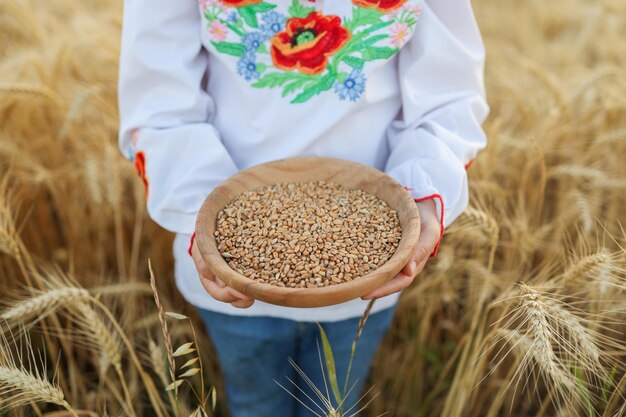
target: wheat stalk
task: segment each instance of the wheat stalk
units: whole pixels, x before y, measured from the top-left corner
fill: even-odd
[[[348,368],[346,373],[346,377],[343,389],[343,395],[345,396],[347,392],[352,365],[356,351],[357,344],[360,338],[365,324],[376,300],[376,297],[368,302],[367,306],[359,321],[356,336],[352,344],[350,358],[348,364]]]
[[[153,369],[159,378],[164,387],[167,387],[169,385],[168,378],[168,373],[165,367],[161,349],[151,338],[148,343],[148,351],[151,365]],[[172,408],[177,416],[179,416],[178,405],[174,396],[171,390],[166,391]]]
[[[174,356],[174,351],[165,316],[165,311],[159,297],[156,285],[156,283],[150,260],[148,260],[149,271],[150,275],[150,285],[153,291],[156,306],[157,306],[159,321],[160,322],[166,348],[169,367],[169,372],[172,382],[176,381],[175,374],[176,366]]]
[[[0,406],[0,410],[7,410],[10,408],[16,408],[34,402],[45,402],[55,404],[63,407],[75,415],[70,406],[65,399],[64,394],[59,387],[40,377],[14,367],[0,366],[0,396],[4,397]]]
[[[153,293],[150,285],[145,283],[139,282],[123,282],[125,283],[111,284],[97,287],[89,288],[90,293],[99,295],[110,296],[122,296],[126,295],[130,293],[137,293],[138,295],[153,296]]]
[[[529,335],[532,341],[532,345],[528,347],[528,353],[535,359],[537,363],[544,372],[551,377],[558,387],[562,387],[564,393],[576,389],[576,384],[572,375],[568,372],[564,370],[563,365],[556,355],[552,343],[558,339],[548,321],[548,309],[540,293],[529,285],[521,284],[522,302],[522,307],[526,315],[529,328]]]
[[[91,297],[88,291],[84,289],[76,287],[62,287],[64,288],[51,289],[46,292],[13,305],[11,308],[3,311],[0,315],[0,320],[14,324],[23,323],[34,318],[37,322],[60,306],[72,304],[82,301],[88,301]]]
[[[603,379],[607,376],[601,362],[602,353],[591,335],[591,331],[582,324],[579,318],[567,310],[564,305],[558,303],[554,300],[545,300],[545,303],[549,310],[552,319],[559,322],[568,333],[576,345],[572,346],[573,350],[572,354],[579,357],[584,365],[588,367],[587,369],[593,372]]]
[[[101,376],[105,374],[111,364],[119,374],[123,376],[122,367],[122,363],[121,344],[118,337],[113,333],[97,313],[92,309],[90,305],[84,302],[78,302],[74,303],[77,313],[77,321],[83,329],[83,332],[87,335],[102,354],[100,358],[100,370]]]
[[[30,342],[30,338],[26,335],[26,344],[27,352],[25,358],[19,349],[15,358],[10,352],[7,339],[5,334],[0,334],[0,400],[0,412],[39,402],[55,404],[63,407],[73,416],[77,417],[76,413],[65,399],[65,395],[59,386],[43,377],[46,373],[46,365],[42,362],[43,372],[34,366],[35,360],[35,355]],[[31,369],[26,368],[27,362]]]
[[[44,86],[30,84],[24,83],[16,83],[10,84],[0,85],[0,92],[8,93],[33,95],[43,97],[48,99],[58,105],[62,105],[62,100],[60,96],[53,91],[48,88]]]
[[[9,182],[9,175],[6,175],[0,183],[0,252],[3,252],[14,258],[18,258],[20,254],[20,249],[13,215],[9,201],[13,198],[8,188]]]
[[[562,274],[559,279],[565,282],[579,278],[590,278],[607,265],[610,264],[611,257],[609,253],[603,250],[602,251],[595,253],[579,259],[579,260],[569,266]]]

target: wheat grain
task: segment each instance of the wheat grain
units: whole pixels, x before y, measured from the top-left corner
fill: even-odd
[[[397,213],[381,200],[361,190],[347,189],[334,183],[319,182],[277,184],[258,190],[245,192],[238,196],[217,214],[215,235],[219,251],[232,269],[249,278],[280,287],[311,288],[328,286],[350,281],[373,271],[383,265],[395,251],[402,236]]]

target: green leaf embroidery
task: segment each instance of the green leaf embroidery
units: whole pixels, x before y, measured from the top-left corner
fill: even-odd
[[[290,94],[300,89],[304,88],[309,84],[318,80],[312,77],[308,79],[295,80],[290,82],[284,85],[283,90],[281,94],[282,97],[285,97]]]
[[[225,42],[219,42],[211,41],[211,42],[219,52],[234,56],[239,57],[243,56],[245,52],[245,47],[241,44],[237,43]]]
[[[411,27],[415,25],[417,23],[417,19],[416,19],[413,17],[409,17],[403,22],[405,23],[409,26]]]
[[[415,25],[417,23],[417,19],[414,14],[405,10],[398,15],[396,15],[394,20],[400,23],[404,23],[411,27]]]
[[[257,13],[263,13],[273,9],[277,6],[275,5],[263,2],[255,4],[253,4],[236,9],[243,20],[244,20],[247,25],[253,28],[259,28]]]
[[[358,27],[368,25],[373,25],[379,23],[381,19],[382,14],[375,9],[359,7],[355,5],[352,12],[352,19],[346,20],[344,26],[352,31]]]
[[[336,68],[337,66],[345,57],[353,52],[358,51],[372,45],[377,42],[388,37],[386,34],[382,34],[363,40],[372,33],[392,24],[392,20],[387,22],[382,22],[367,29],[354,34],[351,40],[346,44],[344,48],[335,55],[333,61],[333,67]]]
[[[365,60],[357,57],[351,56],[347,56],[343,57],[343,62],[344,62],[352,68],[361,70],[365,64]]]
[[[252,84],[253,87],[258,88],[273,88],[281,86],[288,82],[303,81],[315,81],[319,78],[317,77],[303,74],[286,72],[275,72],[271,73],[268,73]]]
[[[258,21],[255,10],[250,6],[245,6],[237,9],[237,11],[241,17],[247,25],[253,28],[258,28]]]
[[[303,5],[297,0],[293,0],[288,10],[289,15],[294,17],[303,18],[307,17],[311,13],[316,9],[313,7],[308,7]]]
[[[257,50],[258,53],[269,53],[269,52],[265,43],[262,43]]]
[[[205,17],[207,21],[212,22],[213,20],[217,19],[218,15],[212,11],[208,8],[204,10],[204,17]]]
[[[356,51],[361,50],[367,48],[381,40],[388,38],[388,34],[382,34],[380,35],[375,35],[357,43],[351,46],[351,50]]]
[[[264,63],[257,63],[256,65],[256,69],[258,73],[262,73],[263,72],[267,69],[267,65]]]
[[[240,36],[244,36],[245,35],[245,31],[244,31],[240,28],[234,24],[221,19],[219,20],[235,33]]]
[[[349,75],[349,74],[345,72],[342,72],[337,75],[337,81],[340,83],[344,83],[347,78]]]
[[[336,78],[336,73],[330,72],[313,85],[305,89],[297,96],[290,103],[301,103],[307,101],[314,96],[319,94],[331,88],[335,82]]]
[[[365,61],[369,61],[381,59],[387,59],[394,55],[394,54],[398,52],[398,48],[384,47],[370,47],[362,51],[362,56]]]
[[[388,20],[390,21],[386,21],[380,22],[365,29],[357,33],[357,35],[361,38],[393,24],[395,22],[392,20]]]
[[[248,7],[256,13],[263,13],[273,9],[277,7],[276,5],[263,2],[255,4],[253,4],[245,7]]]

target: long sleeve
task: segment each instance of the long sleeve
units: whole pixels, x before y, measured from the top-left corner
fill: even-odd
[[[146,186],[148,211],[151,217],[164,228],[174,232],[191,234],[194,230],[197,212],[204,199],[214,186],[237,171],[237,167],[221,142],[219,134],[210,122],[214,111],[213,101],[202,87],[207,67],[207,54],[201,44],[201,25],[198,4],[194,1],[148,0],[125,0],[124,9],[118,91],[120,120],[119,145],[122,151],[135,165]]]
[[[435,199],[443,229],[461,214],[468,204],[468,187],[466,167],[480,150],[487,144],[481,125],[488,113],[483,83],[484,49],[469,0],[433,0],[424,2],[421,17],[411,40],[401,51],[398,60],[399,79],[402,97],[402,113],[400,118],[393,123],[388,132],[390,154],[386,166],[387,173],[409,188],[412,195],[416,200]]]

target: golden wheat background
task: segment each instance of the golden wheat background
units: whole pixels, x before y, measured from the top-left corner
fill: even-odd
[[[626,197],[626,5],[623,0],[507,0],[475,0],[474,6],[488,50],[486,81],[492,113],[485,126],[491,143],[471,167],[471,207],[447,232],[439,255],[403,296],[394,326],[377,358],[370,382],[380,394],[366,411],[371,417],[387,411],[395,417],[596,416],[625,416],[626,300],[626,235],[624,228]],[[172,277],[171,236],[149,221],[144,208],[143,186],[117,148],[116,80],[122,1],[0,0],[0,302],[0,407],[10,416],[117,416],[224,415],[223,392],[210,348],[200,323],[175,290]],[[157,310],[149,283],[148,257],[152,263],[160,295]],[[197,341],[186,318],[166,316],[168,309],[190,316],[198,333]],[[189,387],[201,390],[201,373],[206,390],[199,403]],[[217,405],[214,412],[209,387],[217,386]],[[200,371],[194,349],[203,351],[204,366]],[[175,390],[164,389],[174,381],[187,381]]]

